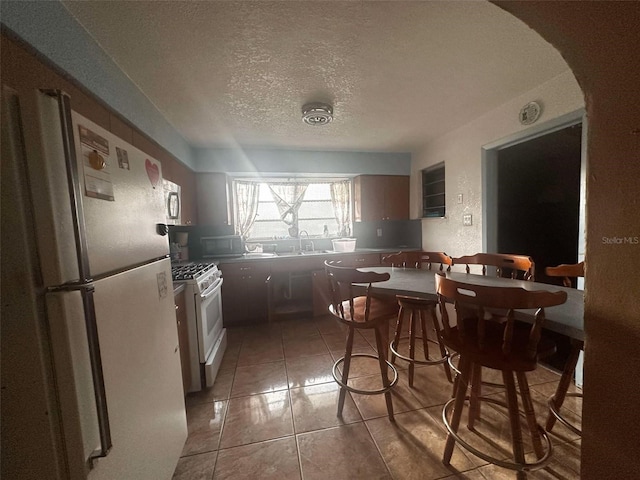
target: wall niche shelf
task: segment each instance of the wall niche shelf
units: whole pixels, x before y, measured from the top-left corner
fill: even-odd
[[[423,218],[438,218],[445,217],[446,210],[445,205],[445,167],[444,162],[422,171],[422,190]]]

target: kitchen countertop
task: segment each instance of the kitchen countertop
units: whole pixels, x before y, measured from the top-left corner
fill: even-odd
[[[394,248],[390,247],[388,248],[357,248],[351,252],[338,252],[331,250],[324,250],[296,252],[264,253],[248,253],[238,257],[232,258],[206,259],[206,261],[215,261],[224,264],[251,261],[276,261],[280,259],[315,258],[320,256],[331,257],[337,255],[354,255],[372,253],[393,253],[401,251],[413,251],[420,250],[420,248],[398,247]]]

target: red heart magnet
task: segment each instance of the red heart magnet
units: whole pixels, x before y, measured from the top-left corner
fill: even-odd
[[[160,177],[160,173],[158,165],[153,163],[148,159],[146,159],[145,164],[145,168],[149,179],[153,188],[157,187]]]

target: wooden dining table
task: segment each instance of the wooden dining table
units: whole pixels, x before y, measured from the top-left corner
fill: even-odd
[[[545,319],[544,328],[577,340],[584,340],[583,318],[584,314],[584,292],[580,290],[542,283],[489,276],[454,272],[447,272],[446,276],[456,281],[477,285],[503,287],[518,287],[528,290],[566,291],[568,300],[563,304],[545,309]],[[405,295],[437,300],[435,285],[435,278],[436,272],[432,270],[397,267],[366,267],[358,270],[390,274],[389,280],[372,284],[370,292],[380,295]],[[515,318],[522,321],[533,322],[535,310],[517,310],[515,314]]]

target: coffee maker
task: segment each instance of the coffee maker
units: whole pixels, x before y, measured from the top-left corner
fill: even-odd
[[[186,232],[175,232],[175,242],[170,243],[170,253],[172,261],[178,261],[183,262],[189,260],[188,233]]]

